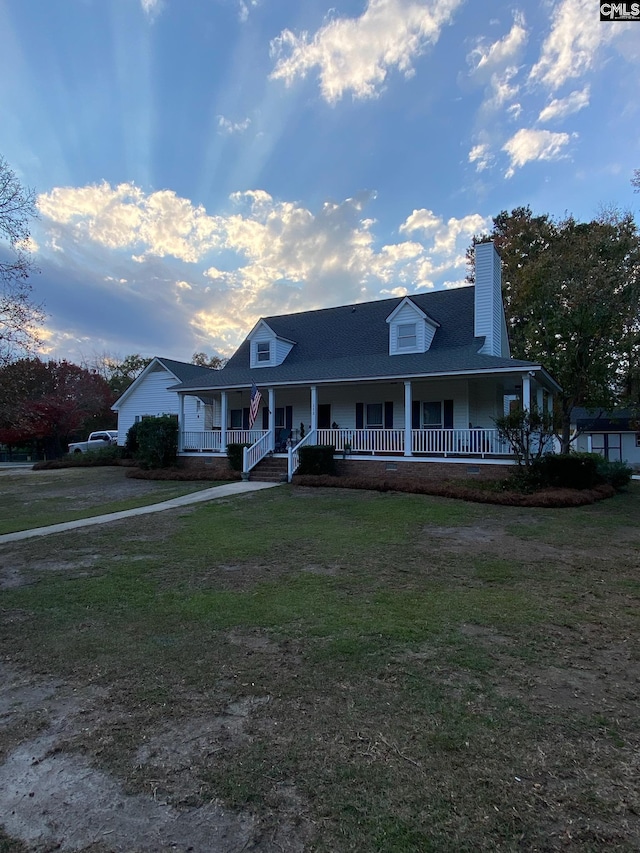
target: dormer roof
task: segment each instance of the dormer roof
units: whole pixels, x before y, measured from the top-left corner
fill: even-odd
[[[386,319],[387,324],[393,322],[406,306],[408,306],[422,319],[429,323],[436,328],[440,328],[440,323],[431,317],[417,305],[415,301],[410,296],[405,296]]]

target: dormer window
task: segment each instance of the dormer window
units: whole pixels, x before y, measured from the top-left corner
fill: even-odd
[[[417,344],[416,323],[406,323],[397,325],[397,346],[399,350],[414,349]]]
[[[294,342],[276,334],[265,320],[260,319],[248,337],[250,349],[250,368],[266,368],[278,366],[284,361],[294,345]]]
[[[405,297],[385,320],[389,326],[389,355],[403,355],[419,353],[423,353],[429,350],[436,331],[439,327],[439,323],[422,311],[409,297]]]
[[[269,341],[258,341],[256,346],[256,350],[257,362],[261,363],[265,362],[269,362],[271,358],[271,345]]]

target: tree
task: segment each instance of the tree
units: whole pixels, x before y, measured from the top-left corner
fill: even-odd
[[[12,445],[34,443],[44,448],[47,456],[58,456],[66,450],[67,445],[73,438],[86,436],[91,430],[115,426],[115,416],[110,409],[115,397],[105,380],[96,374],[69,362],[43,361],[37,358],[26,358],[11,362],[0,369],[0,442]]]
[[[561,433],[563,452],[569,449],[571,409],[575,406],[610,408],[622,399],[624,382],[638,370],[638,346],[631,343],[640,318],[640,239],[632,215],[616,215],[580,224],[572,216],[556,222],[546,215],[534,217],[529,207],[501,213],[495,218],[493,232],[473,240],[494,239],[503,261],[503,292],[512,353],[517,358],[541,362],[564,388],[560,398]]]
[[[5,160],[0,156],[0,241],[8,243],[8,253],[0,244],[0,364],[9,362],[17,350],[32,351],[39,342],[38,328],[44,320],[44,313],[41,306],[34,303],[28,277],[35,269],[28,249],[30,237],[29,221],[37,216],[34,190],[24,188]]]
[[[213,369],[221,369],[227,364],[227,359],[221,357],[217,355],[208,356],[205,352],[195,352],[192,357],[191,362],[192,364]]]
[[[538,410],[534,404],[529,412],[519,407],[496,419],[496,425],[500,438],[511,446],[518,465],[524,468],[531,468],[551,447],[555,434],[554,416]]]
[[[144,357],[137,353],[128,355],[123,359],[118,356],[104,352],[100,354],[94,354],[89,360],[83,359],[82,366],[89,371],[97,374],[103,378],[117,397],[121,396],[125,391],[151,362],[152,358]]]

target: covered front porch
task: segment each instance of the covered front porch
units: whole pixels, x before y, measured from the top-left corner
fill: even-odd
[[[526,408],[536,405],[542,410],[552,408],[552,390],[531,375],[510,373],[505,375],[423,378],[389,381],[261,388],[262,401],[254,423],[250,428],[250,388],[224,389],[204,399],[208,412],[205,422],[209,429],[190,429],[184,418],[184,394],[181,394],[179,452],[183,456],[204,454],[225,455],[230,443],[245,444],[243,474],[247,475],[266,455],[287,456],[289,481],[298,467],[300,447],[316,444],[333,445],[342,458],[377,457],[410,457],[424,462],[458,458],[467,460],[512,459],[512,449],[499,435],[494,421],[514,404]]]

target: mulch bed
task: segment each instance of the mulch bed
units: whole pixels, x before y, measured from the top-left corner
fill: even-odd
[[[579,490],[564,488],[548,488],[530,494],[509,490],[507,486],[501,491],[477,488],[452,481],[445,481],[437,483],[418,480],[408,480],[375,479],[360,477],[337,477],[326,475],[300,475],[294,477],[294,485],[304,486],[373,490],[384,492],[389,491],[429,495],[483,503],[523,507],[546,507],[550,508],[571,507],[586,505],[614,496],[617,492],[611,485],[602,485],[592,489]]]

